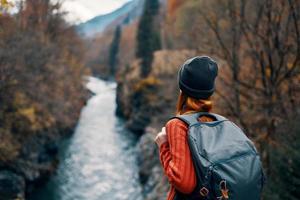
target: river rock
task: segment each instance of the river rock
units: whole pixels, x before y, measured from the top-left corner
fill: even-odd
[[[0,171],[0,200],[16,200],[16,199],[20,200],[25,199],[25,181],[23,177],[14,173],[10,171],[4,170],[5,171]]]
[[[154,142],[154,138],[152,134],[149,132],[141,136],[138,146],[138,158],[139,172],[140,180],[142,184],[145,184],[151,174],[151,170],[159,161],[158,157],[159,157],[157,149]]]
[[[140,180],[144,197],[145,200],[165,200],[168,188],[168,183],[160,165],[158,148],[154,142],[154,137],[157,132],[157,130],[153,128],[147,127],[146,132],[143,136],[142,135],[138,144],[138,156],[139,172]]]

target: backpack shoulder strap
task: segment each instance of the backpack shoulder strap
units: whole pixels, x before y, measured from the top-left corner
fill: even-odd
[[[202,112],[197,112],[199,113],[187,114],[179,115],[171,118],[169,119],[173,119],[175,118],[179,119],[184,122],[188,125],[189,125],[189,127],[194,125],[197,124],[202,123],[198,121],[198,118],[202,116],[209,116],[215,119],[215,121],[224,121],[228,120],[228,119],[220,115],[214,113]]]
[[[196,116],[194,115],[196,114],[186,114],[184,115],[180,115],[170,118],[172,119],[176,118],[184,122],[189,126],[191,126],[200,122],[198,121]]]

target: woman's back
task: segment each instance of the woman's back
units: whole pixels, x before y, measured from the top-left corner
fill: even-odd
[[[188,125],[182,121],[176,118],[169,121],[166,125],[166,130],[168,137],[168,143],[163,143],[160,147],[160,160],[163,166],[164,171],[167,176],[170,183],[171,183],[170,188],[168,195],[167,200],[173,200],[176,194],[175,187],[181,193],[188,194],[194,191],[196,184],[196,175],[191,155],[188,144],[187,133],[188,129]],[[208,116],[203,116],[199,118],[199,121],[204,122],[209,122],[215,120]]]

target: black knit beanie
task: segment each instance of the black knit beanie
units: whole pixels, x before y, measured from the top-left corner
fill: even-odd
[[[179,71],[178,80],[179,84],[179,88],[187,95],[197,99],[207,99],[213,94],[215,87],[215,79],[218,73],[218,68],[217,64],[214,60],[207,56],[197,56],[186,61],[182,66]]]

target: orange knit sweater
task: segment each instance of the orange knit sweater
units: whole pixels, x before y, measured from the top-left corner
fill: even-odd
[[[168,138],[168,142],[161,144],[160,148],[160,160],[166,176],[167,176],[170,183],[170,189],[166,200],[173,200],[175,196],[175,188],[182,193],[187,194],[193,192],[196,186],[196,175],[192,160],[191,153],[189,149],[187,135],[188,127],[185,123],[178,119],[171,119],[166,125],[166,130]],[[198,120],[203,121],[213,121],[213,119],[205,116],[203,116]]]

